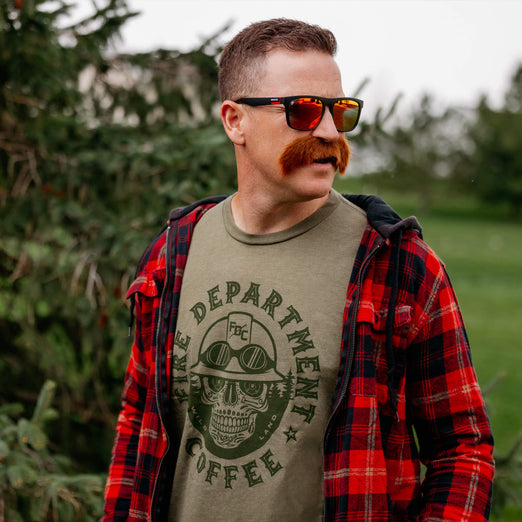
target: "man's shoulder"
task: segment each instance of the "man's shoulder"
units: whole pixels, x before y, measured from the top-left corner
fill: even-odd
[[[145,250],[138,264],[136,275],[155,272],[159,269],[164,269],[166,264],[165,259],[165,252],[168,235],[172,229],[176,229],[180,231],[176,236],[176,242],[181,242],[186,243],[190,241],[193,228],[205,212],[215,206],[226,198],[226,196],[216,196],[198,201],[190,205],[173,208],[170,213],[168,221],[159,233],[149,244]]]
[[[422,227],[415,216],[401,217],[395,210],[379,197],[374,195],[343,195],[349,202],[366,212],[369,228],[362,241],[368,246],[383,240],[391,246],[400,241],[401,257],[401,262],[403,269],[417,274],[428,271],[439,275],[444,268],[444,264],[429,244],[424,241]],[[390,249],[387,255],[392,254]]]

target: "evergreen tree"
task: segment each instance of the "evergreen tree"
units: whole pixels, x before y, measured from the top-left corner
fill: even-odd
[[[483,202],[506,206],[511,217],[519,218],[522,210],[522,66],[519,66],[506,93],[503,106],[499,109],[493,109],[486,98],[482,99],[478,106],[468,132],[469,146],[460,156],[458,167],[458,178],[466,189],[476,194]]]
[[[123,377],[130,351],[125,293],[143,249],[165,224],[170,208],[209,195],[233,190],[235,175],[233,151],[216,116],[218,34],[190,53],[164,49],[142,54],[117,54],[114,44],[122,26],[132,15],[124,0],[99,2],[92,15],[77,23],[68,23],[74,4],[68,1],[27,0],[18,8],[9,0],[0,0],[0,334],[2,341],[0,405],[15,401],[31,408],[45,379],[51,379],[57,384],[56,405],[60,418],[49,427],[53,447],[74,459],[81,469],[106,472]]]

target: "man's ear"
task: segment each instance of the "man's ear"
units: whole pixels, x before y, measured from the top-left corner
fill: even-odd
[[[245,140],[242,128],[242,122],[244,115],[244,109],[241,105],[229,100],[227,100],[222,103],[221,110],[221,118],[223,126],[230,140],[236,145],[244,145]]]

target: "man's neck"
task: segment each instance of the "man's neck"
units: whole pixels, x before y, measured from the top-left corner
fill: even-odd
[[[299,223],[311,215],[325,204],[329,197],[329,194],[319,198],[304,201],[292,202],[284,202],[276,203],[272,201],[266,201],[259,197],[247,198],[239,192],[233,197],[231,204],[232,214],[235,224],[242,230],[247,233],[254,234],[262,234],[273,233],[285,230]]]

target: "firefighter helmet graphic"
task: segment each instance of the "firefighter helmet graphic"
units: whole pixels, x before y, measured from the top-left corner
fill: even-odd
[[[189,407],[189,415],[194,425],[202,432],[210,446],[224,450],[234,450],[253,437],[256,432],[256,421],[260,415],[270,419],[279,418],[282,413],[271,411],[282,407],[281,400],[285,401],[283,412],[288,402],[289,386],[285,377],[277,371],[276,347],[272,337],[266,328],[249,314],[234,312],[214,323],[206,333],[201,343],[197,362],[191,369],[191,396],[198,398]]]

